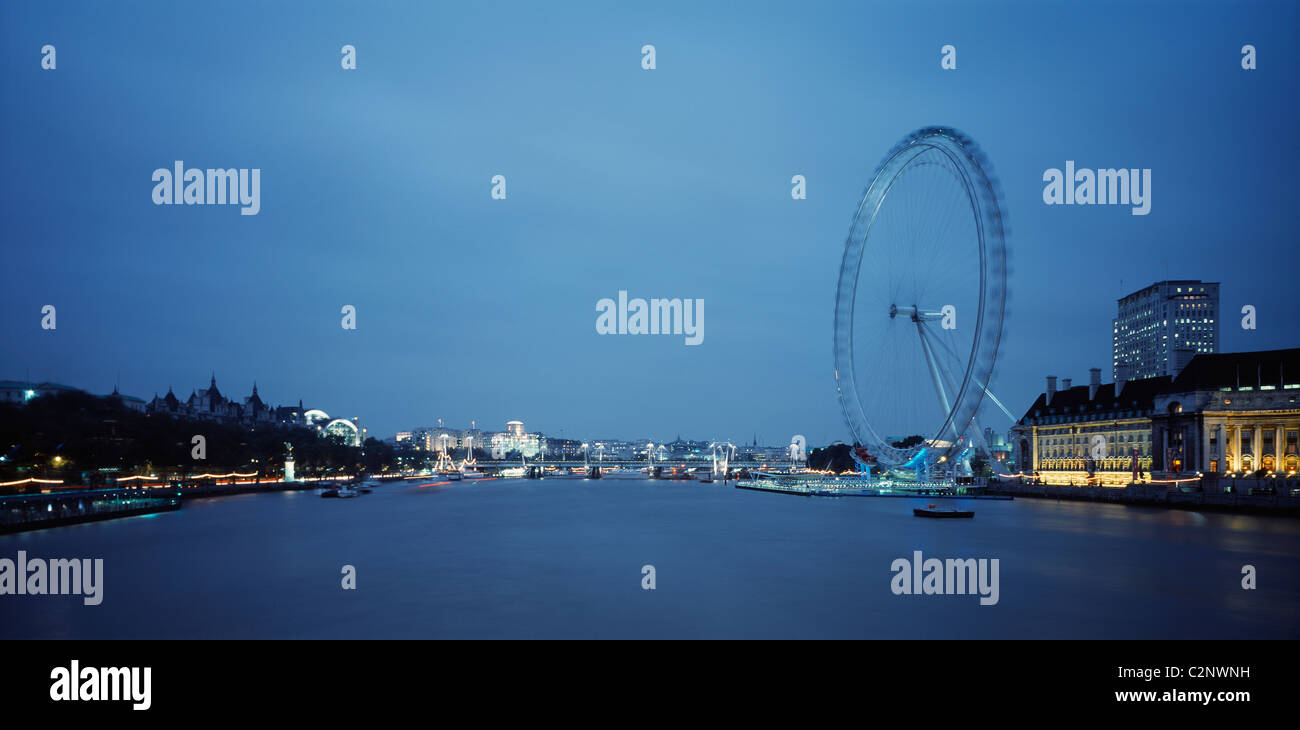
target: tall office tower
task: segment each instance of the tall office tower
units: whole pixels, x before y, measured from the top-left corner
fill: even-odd
[[[1117,316],[1113,321],[1113,378],[1120,381],[1177,374],[1196,354],[1219,352],[1219,283],[1191,280],[1160,281],[1118,300]]]

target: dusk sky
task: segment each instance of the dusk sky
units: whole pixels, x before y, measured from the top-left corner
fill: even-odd
[[[1297,3],[1252,5],[895,3],[612,3],[315,4],[310,12],[273,3],[169,4],[108,3],[6,4],[0,11],[0,136],[6,170],[0,203],[7,277],[0,291],[0,379],[50,381],[148,399],[172,386],[183,399],[215,373],[223,394],[243,399],[256,381],[263,399],[360,419],[374,437],[434,423],[499,430],[512,418],[549,435],[579,438],[724,439],[782,444],[799,432],[814,446],[848,437],[835,396],[832,360],[834,292],[846,234],[863,190],[886,152],[916,128],[951,125],[978,141],[1001,181],[1010,229],[1010,307],[993,389],[1014,412],[1023,412],[1051,373],[1085,383],[1093,365],[1109,380],[1115,299],[1162,278],[1220,281],[1224,352],[1300,346],[1295,284],[1299,272]],[[236,206],[153,205],[151,173],[179,160],[187,167],[261,169],[261,212],[243,217]],[[1152,211],[1135,217],[1128,206],[1045,206],[1043,172],[1072,160],[1084,168],[1151,168]],[[597,299],[629,296],[705,299],[705,342],[690,348],[680,336],[598,336]],[[1239,311],[1248,303],[1258,310],[1258,330],[1243,331]],[[940,47],[957,47],[957,70],[940,69]],[[57,70],[41,70],[41,46],[57,47]],[[41,329],[41,306],[57,306],[57,330]],[[356,46],[357,70],[340,69],[342,45]],[[790,178],[807,177],[807,200],[792,200]],[[357,307],[357,330],[341,329],[341,307]],[[1258,68],[1242,70],[1242,45],[1256,46]],[[492,176],[506,176],[508,199],[492,200]],[[655,45],[657,69],[641,69],[642,45]]]

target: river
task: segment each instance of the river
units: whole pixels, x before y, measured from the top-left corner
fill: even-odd
[[[323,500],[310,491],[191,500],[176,512],[0,536],[0,558],[103,558],[103,603],[89,607],[77,596],[0,596],[0,638],[446,638],[450,637],[1143,638],[1298,638],[1300,627],[1300,519],[1027,499],[951,502],[975,508],[972,520],[930,520],[913,517],[910,509],[924,500],[896,498],[813,498],[738,490],[730,486],[660,481],[492,481],[420,487],[416,482],[383,485],[353,500]],[[925,557],[999,560],[998,602],[982,606],[978,595],[894,595],[891,564],[920,550]],[[1257,588],[1242,588],[1244,565],[1255,566]],[[355,568],[356,590],[342,589],[344,565]],[[655,589],[643,590],[643,565],[654,567]]]

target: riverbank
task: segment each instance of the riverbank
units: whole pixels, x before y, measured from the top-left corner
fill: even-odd
[[[321,485],[315,482],[276,482],[217,483],[201,483],[152,487],[129,487],[106,489],[65,488],[0,496],[0,535],[179,510],[184,500],[269,492],[314,489]]]
[[[1060,486],[1002,483],[990,480],[986,490],[986,494],[1030,498],[1112,503],[1182,509],[1207,510],[1300,517],[1300,497],[1294,497],[1279,490],[1271,494],[1249,493],[1256,480],[1238,479],[1236,486],[1244,489],[1246,493],[1207,488],[1205,484],[1195,491],[1185,491],[1177,487],[1151,484],[1131,484],[1125,487]],[[1263,489],[1263,485],[1255,487],[1257,491]]]

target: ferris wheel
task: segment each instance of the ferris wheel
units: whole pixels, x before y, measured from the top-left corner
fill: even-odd
[[[886,156],[860,201],[845,245],[836,296],[834,353],[837,390],[842,412],[853,439],[885,465],[938,463],[970,446],[970,428],[987,393],[1001,339],[1008,295],[1004,220],[999,187],[986,158],[972,140],[951,128],[924,128],[909,135]]]

